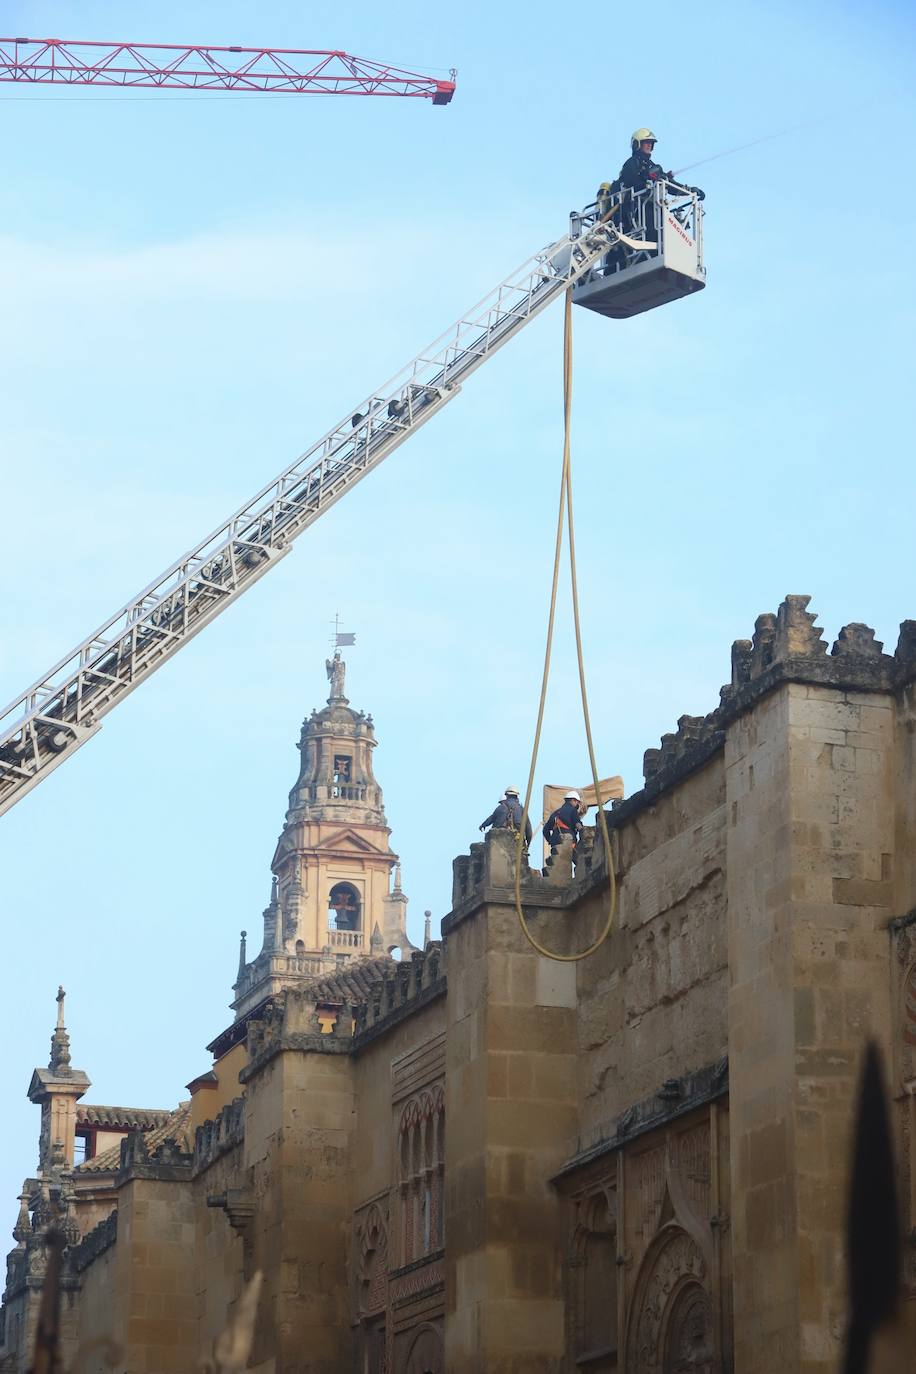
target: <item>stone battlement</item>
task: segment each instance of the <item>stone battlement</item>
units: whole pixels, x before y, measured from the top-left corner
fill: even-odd
[[[385,978],[377,994],[357,1006],[355,1017],[355,1050],[361,1048],[362,1044],[445,991],[446,983],[444,949],[440,941],[430,943],[424,951],[414,951],[410,959],[395,963],[391,975]]]
[[[241,1144],[244,1137],[244,1099],[238,1096],[220,1110],[215,1118],[204,1122],[195,1129],[193,1167],[195,1175],[207,1168],[225,1153]]]
[[[181,1141],[171,1136],[159,1141],[151,1149],[143,1132],[135,1130],[120,1143],[120,1161],[117,1178],[117,1186],[130,1179],[143,1178],[155,1178],[176,1181],[184,1177],[189,1177],[193,1161],[193,1154],[184,1148]]]
[[[443,933],[447,933],[470,910],[485,900],[515,904],[516,837],[513,831],[496,829],[489,831],[484,841],[473,843],[468,854],[457,856],[453,861],[452,911],[443,923]],[[603,844],[596,827],[584,827],[576,851],[575,878],[573,874],[573,851],[571,845],[563,845],[551,855],[543,872],[531,868],[527,852],[523,848],[521,882],[524,906],[559,907],[566,906],[576,892],[604,870]],[[532,843],[541,844],[536,833]]]
[[[117,1242],[118,1214],[116,1208],[103,1220],[96,1225],[69,1253],[69,1259],[75,1272],[80,1274],[86,1269],[102,1254]]]
[[[646,801],[702,765],[724,745],[726,726],[753,706],[763,696],[784,682],[805,682],[844,690],[870,692],[896,690],[916,675],[916,620],[903,621],[894,655],[885,654],[871,627],[855,621],[842,627],[829,653],[822,629],[816,623],[817,616],[808,610],[811,596],[792,594],[786,597],[776,612],[757,616],[753,639],[734,641],[731,653],[731,681],[720,689],[720,705],[705,716],[680,716],[676,731],[662,735],[660,747],[647,749],[644,755],[645,789],[614,807],[628,815],[637,799]]]
[[[409,960],[377,959],[353,966],[353,972],[324,980],[307,989],[287,989],[247,1021],[248,1064],[239,1074],[239,1081],[245,1083],[279,1051],[294,1050],[332,1054],[358,1052],[366,1038],[377,1033],[446,991],[443,951],[440,942],[431,942],[425,951],[414,951]],[[356,981],[363,968],[373,976]]]

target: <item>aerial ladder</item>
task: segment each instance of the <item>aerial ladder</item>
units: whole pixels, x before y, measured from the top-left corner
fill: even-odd
[[[571,286],[574,302],[605,315],[624,318],[702,288],[705,283],[701,227],[703,210],[695,194],[662,182],[635,198],[624,192],[615,202],[572,214],[569,233],[532,256],[391,379],[369,395],[282,472],[46,672],[0,714],[0,814],[4,813],[99,730],[103,719],[114,707],[290,552],[296,539],[354,486],[458,395],[466,379]],[[621,217],[641,238],[620,229],[614,220]]]

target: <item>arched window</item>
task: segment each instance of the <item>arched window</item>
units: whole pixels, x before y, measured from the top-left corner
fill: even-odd
[[[584,1264],[584,1345],[587,1352],[614,1353],[616,1365],[617,1338],[616,1251],[615,1237],[612,1233],[590,1232],[585,1240],[583,1260]]]
[[[329,913],[332,909],[335,914],[334,919],[334,928],[341,930],[350,930],[354,931],[360,929],[360,899],[357,890],[349,883],[342,882],[334,885],[330,892],[328,901]]]
[[[402,1110],[399,1130],[401,1255],[404,1265],[442,1248],[444,1241],[444,1093],[440,1084],[410,1100]]]
[[[616,1221],[614,1203],[602,1191],[581,1200],[577,1207],[578,1223],[573,1240],[573,1259],[569,1273],[572,1304],[570,1311],[572,1343],[579,1362],[596,1371],[613,1370],[618,1368]]]

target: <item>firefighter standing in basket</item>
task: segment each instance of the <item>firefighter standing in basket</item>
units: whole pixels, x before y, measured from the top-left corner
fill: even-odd
[[[632,199],[635,195],[649,191],[660,181],[665,181],[677,191],[696,194],[700,200],[705,199],[705,193],[698,188],[684,185],[678,182],[671,171],[665,171],[660,164],[654,161],[654,150],[657,139],[651,129],[645,127],[635,130],[631,136],[631,155],[623,164],[618,179],[612,183],[601,183],[596,198],[599,217],[607,213],[613,202],[612,197],[621,191],[629,192],[624,204],[622,227],[627,234],[644,233],[639,223],[638,204]],[[645,206],[645,222],[644,237],[651,242],[657,242],[653,203],[649,195],[642,195]],[[658,248],[648,250],[654,254]]]

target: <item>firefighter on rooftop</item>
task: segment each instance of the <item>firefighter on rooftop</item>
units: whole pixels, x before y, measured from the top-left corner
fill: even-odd
[[[574,845],[578,843],[578,837],[582,827],[581,814],[586,808],[582,806],[580,794],[574,790],[567,792],[561,805],[550,814],[543,826],[543,837],[552,848],[556,848],[564,840],[571,839]]]
[[[495,829],[508,829],[516,833],[522,826],[523,810],[517,788],[509,787],[501,797],[494,811],[480,825],[480,830],[484,830],[488,827]],[[525,841],[528,845],[532,837],[532,826],[529,818],[525,818]]]

